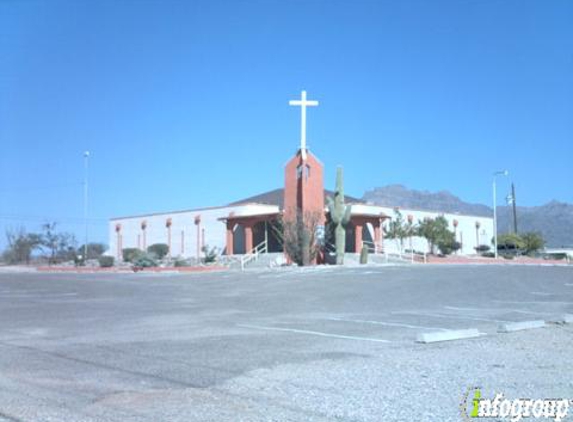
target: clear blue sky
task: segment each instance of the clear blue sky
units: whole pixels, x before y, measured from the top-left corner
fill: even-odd
[[[336,164],[345,166],[346,193],[359,196],[372,187],[400,183],[414,189],[448,190],[467,201],[491,204],[491,172],[508,167],[512,176],[500,183],[500,201],[514,180],[520,205],[540,205],[553,199],[573,202],[573,0],[453,1],[212,1],[68,1],[0,0],[0,246],[4,245],[4,228],[24,225],[32,232],[44,221],[53,220],[82,239],[83,191],[83,150],[90,150],[90,238],[106,242],[108,217],[218,205],[283,186],[283,166],[298,146],[300,109],[287,106],[304,89],[321,105],[309,111],[308,136],[310,148],[325,164],[327,187],[333,187]]]

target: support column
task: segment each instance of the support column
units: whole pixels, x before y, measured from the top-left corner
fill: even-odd
[[[381,252],[383,245],[382,246],[381,231],[382,233],[381,227],[381,223],[379,220],[374,226],[374,237],[375,249],[375,253],[377,253]]]
[[[226,253],[228,256],[234,254],[233,248],[234,240],[233,225],[231,222],[227,221],[226,238]]]
[[[146,220],[143,220],[141,224],[142,238],[142,249],[145,253],[147,248],[147,243],[146,232],[147,224]]]
[[[194,219],[194,223],[196,227],[196,257],[198,261],[200,260],[201,248],[201,218],[200,214],[196,215]]]
[[[363,226],[363,222],[361,221],[356,223],[355,224],[355,251],[356,253],[360,253],[362,248],[362,242],[363,238],[362,234]]]
[[[253,248],[253,223],[250,222],[245,224],[244,228],[245,234],[245,253],[249,253]]]
[[[170,218],[169,217],[166,221],[167,237],[168,253],[168,257],[171,258],[172,254],[172,238],[171,233],[172,219]]]
[[[380,242],[379,240],[380,248],[380,253],[383,253],[384,251],[384,231],[382,227],[383,220],[381,218],[380,222],[379,231]]]
[[[201,249],[201,237],[200,235],[201,231],[200,224],[199,222],[196,226],[196,256],[198,260],[200,259]]]
[[[171,228],[169,225],[167,228],[168,246],[168,256],[171,257]]]
[[[115,230],[117,236],[116,241],[117,245],[117,262],[121,261],[122,256],[122,252],[121,237],[122,237],[121,230],[121,224],[116,224]]]

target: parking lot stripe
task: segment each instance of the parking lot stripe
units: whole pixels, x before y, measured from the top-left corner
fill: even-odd
[[[441,331],[448,331],[444,328],[423,326],[408,324],[391,322],[379,321],[363,320],[336,318],[328,318],[328,320],[336,321],[351,322],[371,324],[379,325],[400,327],[414,329],[431,329]]]
[[[295,329],[291,328],[271,327],[246,324],[237,324],[237,326],[244,328],[264,330],[288,332],[300,334],[313,335],[324,337],[338,338],[341,339],[354,340],[387,343],[391,342],[388,340],[376,338],[364,337],[341,335],[308,330]]]
[[[510,322],[512,321],[493,319],[468,316],[433,313],[410,312],[406,311],[396,311],[391,313],[395,314],[399,314],[419,316],[435,317],[442,318],[450,318],[467,320],[478,321],[490,322],[503,323]]]
[[[573,305],[573,302],[557,301],[522,301],[524,302],[516,301],[512,301],[494,300],[495,302],[500,303],[521,304],[543,304],[541,305],[549,304],[558,304]]]
[[[502,308],[465,308],[449,306],[444,306],[445,309],[451,310],[468,311],[468,312],[475,311],[491,311],[507,313],[518,313],[538,315],[554,315],[554,313],[543,312],[535,311],[530,311],[518,309]]]

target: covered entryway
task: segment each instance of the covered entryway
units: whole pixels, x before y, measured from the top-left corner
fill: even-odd
[[[266,252],[282,252],[282,244],[277,233],[277,230],[280,214],[278,213],[243,216],[230,215],[221,219],[227,224],[227,229],[225,255],[245,254],[252,253],[255,248],[264,248]]]

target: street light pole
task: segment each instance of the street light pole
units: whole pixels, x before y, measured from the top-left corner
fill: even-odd
[[[500,175],[507,176],[509,173],[507,169],[502,171],[498,171],[493,174],[493,205],[494,221],[493,219],[494,227],[494,256],[497,260],[498,256],[497,233],[497,221],[496,198],[496,176]]]
[[[85,151],[84,154],[84,221],[85,227],[84,250],[84,264],[87,260],[88,256],[87,257],[88,247],[88,164],[90,153],[89,151]]]

